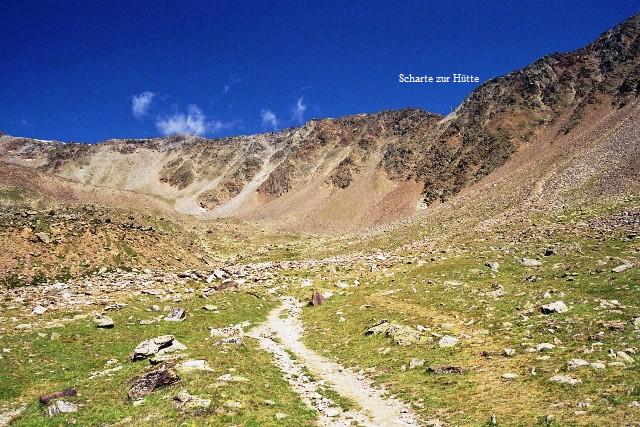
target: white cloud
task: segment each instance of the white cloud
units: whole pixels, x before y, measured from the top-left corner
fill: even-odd
[[[268,109],[262,109],[260,115],[261,115],[262,123],[263,126],[267,126],[273,128],[274,130],[278,128],[279,121],[275,113]]]
[[[303,123],[304,119],[304,114],[307,109],[307,105],[304,104],[304,97],[300,97],[297,101],[295,106],[292,108],[291,113],[291,120],[295,122],[302,123]]]
[[[206,133],[215,133],[225,129],[233,128],[237,122],[225,122],[217,120],[208,121],[205,115],[197,105],[189,105],[186,113],[177,112],[170,116],[157,118],[156,125],[159,131],[165,135],[171,135],[175,134],[186,135],[202,135]]]
[[[140,94],[132,96],[132,112],[135,118],[139,119],[143,117],[147,114],[149,108],[155,95],[153,92],[145,91]]]

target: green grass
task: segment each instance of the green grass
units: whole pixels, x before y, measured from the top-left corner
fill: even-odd
[[[438,253],[413,254],[424,264],[398,264],[386,271],[369,272],[358,267],[336,272],[322,268],[314,272],[316,287],[334,290],[337,282],[359,280],[360,286],[338,292],[320,307],[307,307],[302,314],[308,331],[306,343],[318,352],[347,366],[368,371],[376,382],[385,385],[404,400],[415,404],[416,410],[426,419],[438,417],[455,425],[482,425],[495,413],[501,425],[544,425],[547,415],[554,415],[557,425],[619,425],[640,418],[640,410],[629,408],[629,402],[640,399],[638,362],[627,364],[627,369],[608,367],[603,372],[585,368],[567,373],[583,380],[582,386],[570,387],[547,382],[554,373],[566,374],[566,362],[573,358],[609,362],[608,349],[622,350],[629,347],[638,347],[638,331],[634,331],[629,321],[640,312],[640,272],[637,268],[617,275],[609,270],[618,263],[616,257],[638,259],[639,242],[613,237],[604,241],[568,233],[559,233],[550,239],[530,240],[511,245],[507,252],[484,242],[450,254]],[[465,337],[455,348],[438,348],[436,336],[429,344],[399,347],[386,337],[364,336],[363,331],[381,318],[413,326],[422,325],[430,328],[429,332]],[[410,358],[425,358],[425,366],[458,365],[468,370],[460,375],[427,374],[423,368],[408,369]],[[540,304],[561,299],[572,307],[567,314],[544,316],[537,311]],[[527,348],[543,342],[557,343],[548,360],[539,360],[540,353],[526,353]],[[616,311],[599,310],[599,299],[617,299],[624,305]],[[627,324],[623,331],[609,331],[597,322],[619,319]],[[524,268],[516,259],[541,256],[543,267]],[[505,295],[497,299],[489,295],[493,282],[504,286]],[[494,275],[483,264],[490,259],[500,261],[500,271]],[[547,243],[553,243],[559,255],[542,256]],[[591,403],[584,414],[575,415],[579,401]],[[501,354],[505,347],[516,348],[517,354],[510,359]],[[500,376],[508,371],[520,375],[515,381],[505,381]],[[600,345],[589,338],[604,330],[606,335]],[[527,303],[532,304],[534,313],[523,317]],[[533,273],[541,279],[533,283],[524,280]],[[543,301],[542,296],[550,288],[556,294]],[[446,285],[445,281],[460,281],[461,286]],[[300,291],[298,297],[308,297],[308,291]],[[338,324],[340,316],[347,320]]]
[[[65,327],[22,333],[12,333],[0,337],[0,347],[12,349],[0,361],[0,403],[25,402],[28,406],[24,414],[15,422],[15,426],[57,426],[72,422],[78,425],[102,425],[124,421],[128,425],[174,426],[179,425],[312,425],[315,416],[281,378],[281,374],[271,362],[271,356],[261,351],[251,339],[245,339],[246,347],[217,347],[208,336],[208,327],[219,327],[248,320],[254,323],[262,321],[273,304],[242,293],[216,295],[214,303],[227,308],[218,315],[202,310],[203,300],[195,297],[175,305],[188,309],[187,319],[180,323],[162,321],[151,325],[139,325],[137,320],[154,317],[147,309],[158,301],[152,298],[133,301],[123,309],[109,313],[116,323],[115,328],[108,330],[96,329],[90,318],[73,321]],[[215,371],[182,375],[179,383],[156,391],[146,398],[142,406],[133,406],[126,398],[131,379],[150,368],[148,361],[130,362],[129,357],[132,350],[140,341],[163,334],[172,334],[189,348],[187,352],[192,359],[206,359]],[[78,397],[67,399],[81,405],[78,413],[48,419],[38,401],[38,395],[63,389],[71,386],[78,390]],[[213,400],[212,410],[202,414],[181,414],[172,407],[170,399],[183,388],[194,394]],[[111,377],[89,379],[91,372],[106,370],[105,362],[115,358],[124,368]],[[216,385],[216,378],[225,373],[247,377],[250,382]],[[230,409],[224,406],[227,401],[240,402],[241,409]],[[286,413],[289,417],[276,422],[276,412]],[[51,333],[59,333],[60,337],[54,341],[50,339]],[[275,405],[266,405],[265,400],[275,401]]]

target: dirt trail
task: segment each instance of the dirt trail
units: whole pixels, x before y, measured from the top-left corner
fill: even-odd
[[[303,325],[299,318],[301,311],[301,305],[294,297],[283,297],[283,304],[271,312],[264,324],[252,330],[248,335],[258,340],[262,348],[274,355],[276,365],[280,368],[290,385],[303,399],[309,405],[319,411],[319,424],[323,426],[348,426],[352,425],[377,426],[416,426],[420,425],[411,409],[402,402],[385,396],[385,390],[375,387],[363,377],[323,357],[306,347],[300,340],[303,330]],[[356,410],[344,411],[327,398],[317,393],[325,383],[336,392],[358,404],[360,408]],[[307,377],[305,369],[309,371],[316,379]]]

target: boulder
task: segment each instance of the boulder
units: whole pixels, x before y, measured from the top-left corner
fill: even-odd
[[[444,348],[451,347],[455,346],[458,342],[458,338],[448,335],[443,335],[445,336],[441,337],[438,343],[439,347]]]
[[[416,344],[420,342],[423,336],[420,332],[413,328],[408,326],[395,323],[391,323],[387,331],[387,334],[397,345],[404,346]]]
[[[535,259],[527,258],[522,258],[520,261],[523,266],[528,267],[538,267],[542,265],[541,261]]]
[[[128,393],[129,400],[137,400],[149,394],[158,388],[172,384],[176,382],[180,379],[176,372],[172,368],[163,367],[158,369],[148,372],[136,378],[133,383]]]
[[[633,264],[629,263],[625,263],[623,264],[613,268],[611,271],[614,273],[621,273],[629,269],[633,268]]]
[[[131,356],[131,360],[135,361],[144,359],[157,353],[162,349],[170,347],[173,343],[176,338],[172,335],[164,335],[158,337],[152,338],[148,340],[142,341],[134,350]]]
[[[32,314],[36,315],[40,315],[44,314],[47,310],[47,308],[40,305],[36,305],[32,310]]]
[[[577,359],[572,359],[567,362],[567,370],[574,370],[578,369],[582,367],[590,366],[589,362],[585,360],[576,358]]]
[[[97,328],[113,328],[114,326],[114,322],[109,316],[101,315],[96,315],[94,318],[94,322]]]
[[[494,261],[494,262],[489,261],[485,263],[485,266],[489,268],[494,272],[498,272],[500,265],[499,263]]]
[[[583,382],[579,379],[564,375],[555,375],[550,378],[549,381],[554,382],[571,385],[574,386],[582,383]]]
[[[180,308],[175,308],[163,319],[166,321],[170,321],[179,322],[184,321],[186,317],[186,313],[184,309]]]
[[[564,302],[560,301],[556,301],[554,302],[549,304],[543,305],[540,307],[540,311],[544,314],[564,313],[568,311],[568,308]]]
[[[78,406],[72,403],[61,400],[56,400],[50,404],[47,408],[47,412],[50,417],[54,417],[61,414],[74,413],[78,411]]]

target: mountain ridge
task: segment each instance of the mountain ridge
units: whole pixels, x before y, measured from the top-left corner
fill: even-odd
[[[604,33],[589,45],[571,52],[549,54],[523,68],[485,82],[477,88],[449,115],[443,116],[413,108],[352,115],[338,118],[313,119],[298,128],[289,128],[276,132],[210,139],[193,136],[176,136],[140,139],[110,139],[97,144],[66,143],[0,136],[3,161],[29,167],[84,184],[137,192],[172,203],[176,211],[205,217],[235,216],[247,219],[271,221],[296,227],[312,223],[311,229],[356,229],[408,217],[436,203],[443,203],[506,164],[523,146],[550,143],[563,144],[577,128],[588,128],[589,122],[619,109],[631,108],[640,93],[640,14],[634,16]]]

